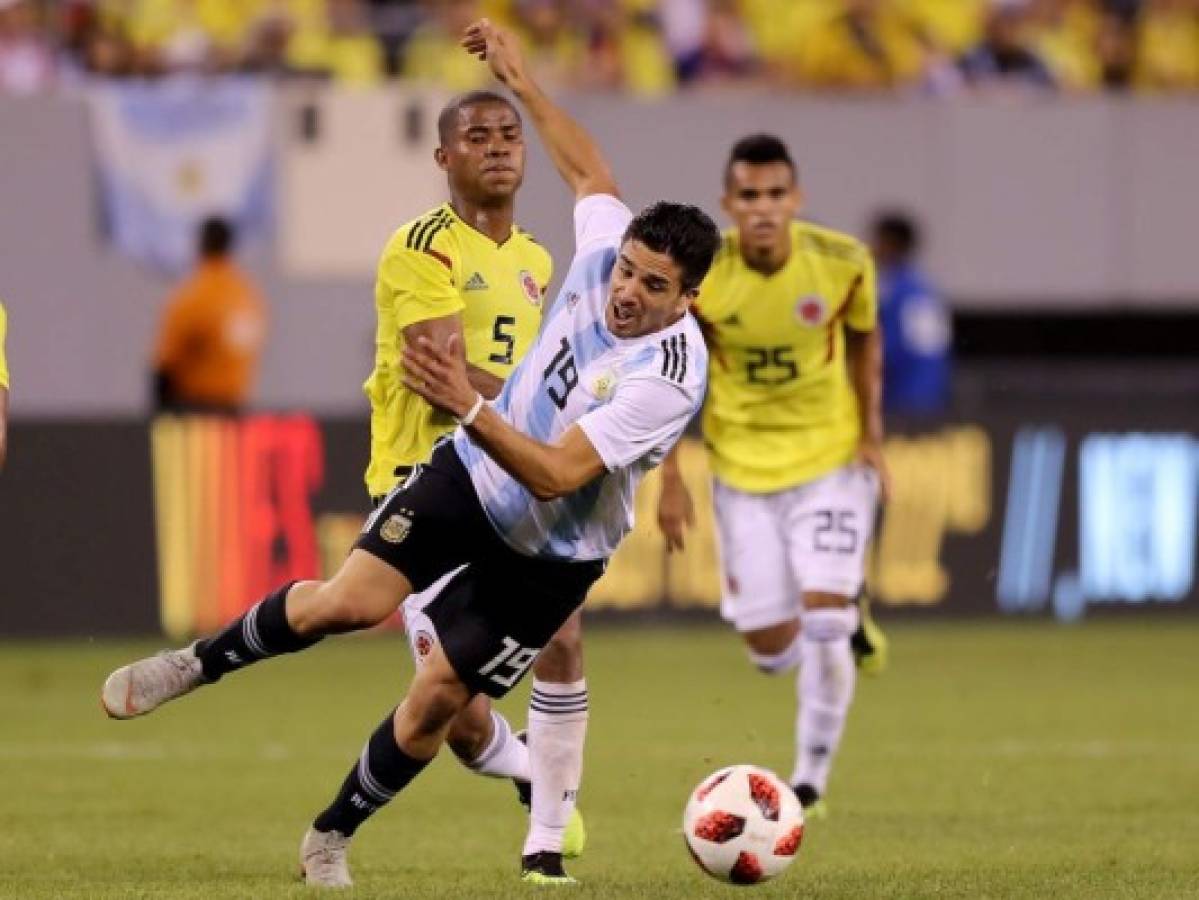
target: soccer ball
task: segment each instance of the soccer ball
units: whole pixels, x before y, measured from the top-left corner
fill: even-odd
[[[780,874],[795,858],[803,836],[804,826],[801,806],[789,786],[769,770],[749,765],[738,765],[719,770],[703,780],[691,795],[683,816],[684,836],[691,855],[700,868],[713,877],[729,883],[745,885],[766,881]]]

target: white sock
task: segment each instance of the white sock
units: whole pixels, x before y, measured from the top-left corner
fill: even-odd
[[[544,682],[534,679],[528,715],[528,735],[532,788],[530,827],[523,850],[523,856],[544,851],[561,852],[565,829],[576,803],[582,773],[583,753],[588,717],[588,698],[585,680],[564,684]]]
[[[784,673],[793,669],[801,664],[803,652],[802,634],[797,633],[791,644],[781,652],[774,654],[767,654],[759,653],[751,649],[748,652],[751,662],[763,673],[772,675]]]
[[[792,785],[807,784],[824,795],[834,756],[839,745],[854,692],[856,669],[849,639],[857,625],[858,610],[852,607],[805,611],[802,618],[803,640],[803,662],[797,679],[799,707],[796,731],[796,762],[791,781]]]
[[[479,774],[495,777],[520,779],[526,781],[530,780],[530,758],[528,748],[514,736],[508,723],[503,716],[493,709],[491,715],[493,730],[492,739],[476,759],[467,764],[468,768]]]

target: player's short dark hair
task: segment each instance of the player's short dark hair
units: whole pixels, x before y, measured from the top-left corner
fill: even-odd
[[[229,254],[234,248],[236,241],[236,229],[230,221],[220,216],[212,216],[205,219],[200,225],[198,237],[199,254],[203,257],[217,257]]]
[[[907,256],[916,252],[919,248],[921,241],[920,227],[912,216],[901,210],[885,210],[875,217],[873,230],[876,238],[888,240],[900,254]]]
[[[488,90],[475,90],[454,96],[439,113],[437,124],[440,145],[445,146],[452,137],[460,111],[467,108],[478,105],[499,103],[509,107],[515,115],[518,122],[522,121],[519,110],[511,100],[501,94]]]
[[[697,206],[667,202],[658,202],[645,209],[632,220],[624,235],[623,241],[636,240],[652,251],[669,255],[681,269],[682,290],[686,292],[699,286],[709,269],[721,242],[721,235],[714,221]]]
[[[774,135],[760,133],[747,136],[739,140],[732,148],[725,170],[725,184],[730,182],[733,165],[740,162],[752,165],[763,165],[773,163],[784,163],[790,168],[794,180],[798,180],[798,170],[785,143]]]

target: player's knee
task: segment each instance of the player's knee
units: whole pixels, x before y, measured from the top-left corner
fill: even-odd
[[[802,601],[804,610],[829,609],[842,609],[850,606],[853,601],[852,597],[838,593],[810,591],[803,594]]]
[[[561,683],[569,683],[581,679],[584,673],[583,660],[583,644],[581,618],[576,614],[571,617],[547,643],[535,662],[533,675],[540,680]]]
[[[802,647],[798,632],[789,645],[781,651],[765,653],[758,652],[751,647],[747,647],[748,655],[751,661],[760,672],[770,675],[784,674],[796,668],[800,662],[802,654]]]
[[[806,640],[819,643],[827,643],[849,639],[858,625],[858,609],[847,601],[843,606],[828,606],[806,607],[802,616],[803,631]]]
[[[321,601],[318,612],[324,619],[325,627],[330,630],[349,631],[372,627],[383,621],[394,609],[394,604],[386,598],[379,597],[375,591],[357,585],[332,582],[328,582],[321,588]]]
[[[780,674],[793,668],[799,663],[799,638],[800,628],[798,620],[790,620],[763,628],[742,632],[748,655],[752,663],[761,671],[767,674]]]
[[[464,707],[467,699],[461,685],[443,681],[427,683],[418,691],[411,692],[403,704],[403,711],[415,736],[425,738],[443,732],[450,724],[454,718]]]

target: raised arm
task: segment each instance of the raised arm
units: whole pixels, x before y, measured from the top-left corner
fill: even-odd
[[[618,188],[600,148],[588,132],[550,99],[535,82],[529,72],[518,39],[511,31],[497,26],[485,18],[468,27],[461,45],[469,52],[486,61],[497,78],[508,87],[528,113],[558,171],[575,194],[576,199],[595,194],[609,194],[618,196]]]

